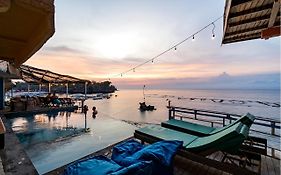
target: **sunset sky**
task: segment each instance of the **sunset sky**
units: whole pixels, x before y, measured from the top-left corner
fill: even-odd
[[[141,0],[113,0],[99,1],[85,0],[81,1],[73,0],[58,0],[54,2],[56,7],[55,22],[56,32],[52,38],[45,44],[41,50],[28,60],[25,64],[53,71],[59,73],[71,75],[76,77],[99,81],[112,77],[148,60],[182,40],[217,18],[223,15],[224,7],[224,0],[216,1],[212,0],[199,1],[183,0]],[[177,84],[206,82],[223,77],[234,77],[238,80],[256,77],[258,81],[270,80],[274,87],[280,83],[280,37],[264,40],[256,40],[226,45],[221,45],[223,19],[221,19],[215,23],[215,40],[211,40],[212,32],[212,26],[195,36],[195,42],[189,40],[178,47],[176,51],[171,51],[157,59],[152,63],[147,64],[121,77],[111,79],[112,83],[122,87],[137,87],[143,84],[150,84],[151,86],[164,87],[168,84]]]

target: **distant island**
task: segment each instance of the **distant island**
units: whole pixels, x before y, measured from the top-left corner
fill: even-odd
[[[104,81],[102,82],[96,82],[88,83],[87,86],[87,92],[88,94],[99,93],[112,93],[116,91],[118,89],[109,81]],[[68,91],[70,94],[77,93],[84,93],[85,89],[85,84],[83,83],[69,83],[68,86]],[[55,84],[51,84],[51,92],[60,93],[66,93],[66,84],[62,84],[54,83]],[[13,86],[13,90],[16,91],[28,91],[28,83],[24,82],[15,82],[17,83]],[[29,91],[39,91],[39,85],[37,84],[29,84]],[[48,93],[48,84],[42,84],[41,89],[41,91],[47,91]]]

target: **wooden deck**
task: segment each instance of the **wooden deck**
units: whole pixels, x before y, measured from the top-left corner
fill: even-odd
[[[192,161],[188,159],[177,155],[174,160],[174,175],[191,175],[204,174],[225,175],[230,174],[220,170],[195,162]],[[260,171],[261,175],[280,175],[280,160],[266,156],[262,156],[261,163],[261,169]],[[112,147],[119,143],[117,143],[113,145],[94,153],[84,157],[84,158],[92,156],[100,155],[104,155],[110,158],[111,156]],[[49,172],[45,174],[47,175],[56,175],[61,174],[66,166],[67,165],[64,166]],[[211,158],[219,161],[223,158],[223,154],[220,152],[216,152],[208,156],[209,157]],[[253,167],[253,171],[258,171],[257,167]]]
[[[211,174],[220,175],[225,175],[230,174],[208,166],[197,163],[182,157],[178,156],[175,157],[174,166],[174,174],[177,175],[191,175],[204,174],[208,174],[213,175]],[[262,156],[261,167],[261,175],[280,175],[280,160],[266,156]],[[209,156],[217,160],[221,160],[223,156],[221,152],[217,152]]]

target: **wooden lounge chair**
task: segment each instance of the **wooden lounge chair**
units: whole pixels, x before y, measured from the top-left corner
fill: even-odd
[[[183,148],[179,151],[179,155],[181,155],[189,159],[230,173],[239,174],[258,174],[247,169],[239,167],[239,166],[225,162],[219,162],[215,160],[207,158],[207,156],[217,151],[221,151],[227,154],[237,154],[240,156],[245,155],[239,149],[244,141],[248,136],[249,131],[249,127],[241,122],[237,122],[237,123],[216,133],[209,136],[201,137],[166,128],[162,127],[158,125],[149,125],[143,128],[136,130],[134,134],[135,138],[141,140],[142,142],[153,143],[160,140],[178,140],[183,141]]]
[[[219,128],[215,128],[207,126],[194,123],[181,120],[173,119],[171,119],[167,121],[161,123],[161,126],[186,133],[198,136],[208,136],[217,133],[230,127],[240,122],[241,122],[250,127],[253,123],[255,119],[255,117],[249,113],[246,113],[248,114],[242,116],[238,119],[232,123],[223,127]]]

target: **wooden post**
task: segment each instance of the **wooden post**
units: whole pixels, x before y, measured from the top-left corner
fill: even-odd
[[[232,122],[230,115],[231,114],[227,114],[227,117],[229,120],[230,125]]]
[[[48,83],[48,92],[51,93],[51,83]]]
[[[169,116],[168,114],[169,117],[169,120],[172,119],[172,112],[170,107],[168,111],[169,112]]]
[[[274,135],[275,135],[275,122],[273,120],[271,123],[271,134]]]
[[[11,86],[11,97],[13,97],[13,83]]]

